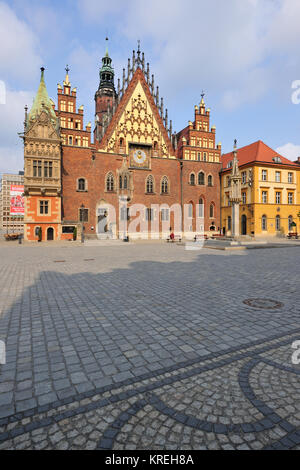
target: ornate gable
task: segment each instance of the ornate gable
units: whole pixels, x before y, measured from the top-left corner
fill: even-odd
[[[100,148],[107,152],[116,153],[129,153],[129,148],[130,144],[143,144],[152,147],[152,157],[175,158],[175,151],[172,145],[162,119],[155,104],[148,85],[145,80],[142,70],[138,67],[126,91],[121,100],[100,144]]]

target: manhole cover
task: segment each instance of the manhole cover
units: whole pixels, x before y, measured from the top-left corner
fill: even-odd
[[[265,309],[277,309],[282,307],[283,303],[274,300],[268,299],[261,299],[255,298],[257,299],[247,299],[242,302],[254,308]]]

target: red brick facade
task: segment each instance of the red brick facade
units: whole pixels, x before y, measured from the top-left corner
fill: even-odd
[[[210,128],[210,111],[206,110],[203,97],[199,107],[195,107],[194,121],[176,135],[168,128],[167,117],[163,115],[163,104],[159,105],[158,91],[154,93],[148,76],[143,70],[144,66],[135,69],[133,65],[131,79],[127,81],[127,89],[123,86],[122,92],[116,93],[113,86],[107,92],[107,84],[97,91],[95,97],[96,128],[94,134],[94,142],[91,141],[91,124],[84,129],[82,108],[76,109],[76,89],[71,90],[68,73],[63,86],[58,86],[58,107],[55,112],[60,121],[60,131],[62,139],[61,160],[61,228],[55,228],[55,239],[63,239],[72,238],[72,227],[77,227],[78,232],[83,225],[87,237],[104,236],[107,231],[111,231],[117,236],[122,236],[122,230],[119,224],[120,196],[126,196],[128,209],[137,204],[141,204],[150,209],[154,204],[150,219],[157,224],[155,232],[160,236],[168,234],[170,226],[175,229],[172,211],[167,215],[161,213],[158,206],[165,204],[170,207],[175,204],[188,212],[188,221],[183,230],[197,233],[196,220],[199,201],[204,203],[204,220],[201,228],[206,232],[220,229],[220,191],[219,176],[221,147],[215,143],[215,128]],[[106,218],[107,224],[101,228],[103,216],[107,217],[106,207],[113,206],[116,212],[116,223],[110,223],[111,217]],[[143,213],[143,219],[149,219],[149,215]],[[128,223],[135,218],[129,214]],[[150,230],[150,220],[146,222]],[[138,231],[145,230],[139,227]]]

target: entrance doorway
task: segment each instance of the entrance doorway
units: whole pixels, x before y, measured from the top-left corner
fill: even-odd
[[[50,226],[47,230],[47,240],[49,241],[53,241],[54,239],[54,229],[51,227]]]
[[[246,235],[247,233],[247,219],[246,215],[242,215],[241,224],[241,233],[242,235]]]
[[[102,234],[106,234],[108,230],[108,212],[106,208],[100,208],[102,209],[98,209],[97,222],[97,234],[101,235]]]

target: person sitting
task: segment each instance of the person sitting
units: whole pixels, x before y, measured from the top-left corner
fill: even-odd
[[[170,234],[170,241],[173,242],[174,242],[175,238],[175,237],[173,230]]]

